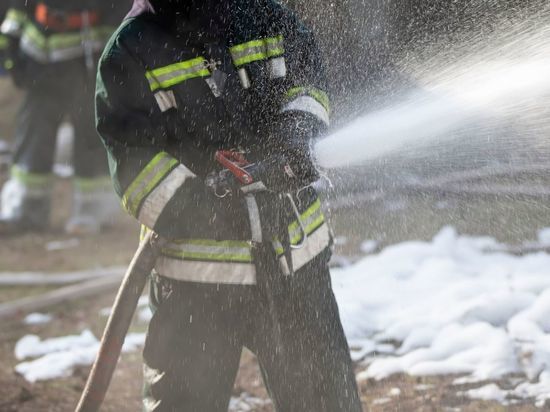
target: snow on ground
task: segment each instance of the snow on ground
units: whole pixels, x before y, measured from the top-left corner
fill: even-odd
[[[400,373],[418,376],[457,374],[455,384],[478,383],[480,387],[462,393],[471,398],[496,400],[503,403],[529,398],[541,407],[550,395],[550,254],[536,253],[518,256],[488,250],[498,250],[499,244],[492,238],[459,236],[453,228],[445,228],[430,242],[414,241],[393,245],[350,266],[333,270],[333,283],[354,360],[363,362],[366,370],[358,375],[359,379],[371,378],[380,379]],[[31,381],[70,375],[76,366],[92,364],[99,342],[88,330],[80,335],[42,341],[36,336],[25,336],[16,346],[17,359],[36,358],[18,365],[16,370]],[[129,335],[124,350],[135,350],[143,344],[144,335]],[[145,298],[139,303],[144,321],[149,317]],[[550,234],[541,230],[538,242],[546,243]],[[524,377],[518,381],[506,380],[511,374]],[[500,387],[490,381],[507,382],[506,388]],[[395,389],[389,396],[398,396]]]
[[[459,236],[453,228],[445,228],[430,242],[412,241],[390,246],[377,255],[369,256],[349,268],[333,270],[333,280],[344,326],[354,352],[360,353],[367,370],[359,374],[359,379],[371,378],[382,379],[394,374],[402,373],[417,376],[457,374],[456,384],[497,380],[513,374],[525,375],[524,381],[511,390],[505,391],[493,386],[469,392],[468,396],[483,399],[490,396],[503,402],[508,398],[535,398],[538,405],[543,405],[550,395],[550,255],[543,253],[515,256],[499,252],[487,252],[499,246],[492,238]],[[389,353],[381,354],[376,351],[376,345],[389,343],[394,347]],[[542,231],[538,239],[542,242],[545,236]]]
[[[32,382],[66,377],[71,376],[76,367],[92,365],[99,347],[99,341],[90,330],[85,330],[80,335],[68,336],[43,340],[35,335],[27,335],[18,341],[15,348],[15,355],[18,360],[32,359],[20,363],[15,367],[16,372],[22,375],[27,381]],[[144,334],[134,333],[127,336],[123,347],[123,352],[130,352],[136,350],[144,344]]]
[[[232,397],[230,401],[229,408],[229,412],[243,412],[254,411],[259,407],[267,405],[271,403],[271,401],[266,399],[257,398],[252,396],[245,392],[243,392],[237,397]]]
[[[460,394],[468,397],[474,399],[489,401],[496,401],[505,404],[509,403],[506,400],[508,393],[500,388],[496,384],[492,383],[478,388],[469,390]]]
[[[24,318],[24,324],[31,326],[34,325],[41,325],[46,324],[52,321],[53,317],[52,315],[39,313],[31,313]]]

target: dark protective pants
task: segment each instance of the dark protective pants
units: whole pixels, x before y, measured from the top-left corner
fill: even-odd
[[[210,285],[172,281],[158,276],[153,283],[151,296],[155,312],[149,327],[144,353],[144,376],[145,382],[144,411],[219,412],[227,410],[243,346],[257,355],[266,386],[278,412],[360,412],[361,408],[347,343],[341,325],[337,306],[332,290],[326,255],[317,258],[291,277],[284,277],[273,270],[277,285],[270,299],[264,287],[229,285]]]
[[[57,130],[61,122],[66,118],[71,122],[75,130],[73,162],[77,178],[93,178],[106,175],[108,172],[106,155],[95,130],[94,104],[95,80],[93,76],[88,75],[81,61],[56,65],[56,73],[53,68],[32,64],[33,70],[28,70],[25,86],[27,93],[17,118],[13,163],[27,173],[34,175],[51,175],[54,157]]]

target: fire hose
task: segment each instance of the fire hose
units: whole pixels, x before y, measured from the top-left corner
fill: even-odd
[[[103,335],[99,350],[76,410],[78,412],[94,412],[98,411],[104,399],[109,386],[121,352],[124,341],[140,298],[142,294],[148,277],[152,270],[162,247],[163,241],[153,232],[149,232],[141,243],[131,263],[121,284]]]

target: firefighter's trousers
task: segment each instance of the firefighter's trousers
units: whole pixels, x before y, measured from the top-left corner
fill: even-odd
[[[158,276],[152,283],[152,298],[154,314],[149,327],[144,353],[144,411],[212,412],[227,411],[243,347],[249,348],[258,358],[264,380],[277,412],[360,412],[361,408],[347,343],[343,332],[335,299],[332,291],[326,256],[319,256],[291,277],[275,274],[279,279],[272,298],[267,297],[265,289],[257,286],[210,285],[172,281]]]
[[[24,170],[33,174],[46,175],[51,173],[54,155],[57,130],[61,122],[67,118],[72,124],[75,130],[74,165],[76,177],[91,178],[108,174],[106,156],[95,129],[94,103],[95,81],[90,79],[83,68],[78,69],[70,67],[65,73],[60,73],[53,79],[39,79],[35,82],[28,82],[27,93],[18,116],[16,128],[16,139],[14,155],[14,164],[19,166]]]

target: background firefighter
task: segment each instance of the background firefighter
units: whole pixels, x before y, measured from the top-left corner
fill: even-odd
[[[77,2],[68,0],[13,0],[1,27],[8,50],[7,67],[17,85],[25,89],[27,93],[17,119],[14,153],[10,179],[2,189],[0,217],[0,235],[47,229],[49,222],[52,181],[52,170],[57,130],[61,122],[68,117],[75,129],[73,161],[75,174],[72,216],[66,226],[67,231],[74,234],[97,231],[105,223],[114,209],[107,178],[107,161],[95,133],[93,109],[93,97],[96,62],[106,42],[124,16],[125,2],[116,2],[116,8],[111,2],[96,0],[81,0]]]
[[[151,302],[155,308],[144,351],[145,410],[226,411],[243,345],[258,355],[265,383],[278,411],[361,411],[349,353],[330,283],[328,265],[331,237],[316,194],[310,185],[318,177],[310,159],[309,142],[328,127],[329,117],[325,78],[313,36],[290,11],[270,0],[195,1],[136,1],[133,10],[108,45],[100,62],[96,102],[97,126],[107,148],[115,187],[127,211],[148,228],[171,240],[160,256],[152,282]],[[257,183],[240,188],[215,160],[215,152],[221,149],[239,149],[253,165],[248,170]],[[283,194],[290,193],[299,210],[297,216]],[[300,250],[291,247],[304,243]]]

